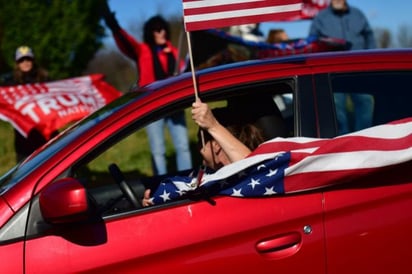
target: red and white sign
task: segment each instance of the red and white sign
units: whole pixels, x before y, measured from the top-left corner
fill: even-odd
[[[16,86],[0,87],[0,119],[10,122],[23,136],[27,136],[30,131],[35,128],[41,132],[45,138],[49,139],[50,135],[55,131],[60,129],[70,123],[81,119],[110,102],[122,94],[103,80],[104,76],[100,74],[96,74],[88,76],[80,77],[51,82],[21,85]]]
[[[185,27],[186,31],[191,31],[215,28],[219,28],[227,26],[275,21],[288,21],[306,19],[312,18],[319,10],[328,6],[330,0],[183,0],[183,10]]]

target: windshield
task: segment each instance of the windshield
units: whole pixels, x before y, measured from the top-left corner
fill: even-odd
[[[95,125],[117,111],[143,95],[143,93],[131,92],[126,94],[95,112],[79,122],[70,127],[61,133],[58,137],[54,139],[21,163],[18,164],[0,177],[0,195],[4,193],[8,189],[28,175],[32,172],[39,166],[52,156],[63,147],[75,140],[78,136],[82,135]]]

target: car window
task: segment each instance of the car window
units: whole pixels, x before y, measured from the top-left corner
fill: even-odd
[[[116,165],[116,169],[120,170],[121,175],[138,197],[142,198],[145,188],[155,188],[164,178],[179,175],[188,176],[193,170],[177,172],[175,156],[171,138],[166,129],[166,152],[168,167],[168,174],[161,176],[153,176],[151,154],[144,123],[136,121],[136,125],[132,125],[119,135],[101,146],[98,151],[90,151],[91,157],[78,165],[74,166],[70,175],[79,179],[87,188],[91,198],[103,216],[107,216],[135,209],[122,190],[116,182],[116,176],[108,171],[114,168],[112,164]],[[293,95],[291,87],[284,83],[269,84],[265,84],[251,87],[233,88],[229,90],[215,92],[204,96],[203,101],[208,102],[211,108],[220,107],[227,107],[232,108],[234,114],[238,116],[242,121],[256,123],[262,130],[266,139],[293,136]],[[196,169],[201,166],[202,160],[198,148],[197,132],[198,128],[191,118],[191,101],[184,105],[170,106],[170,111],[179,111],[178,107],[183,108],[185,114],[189,137],[192,160],[192,166]],[[160,118],[155,112],[150,119],[152,120]],[[170,115],[170,112],[162,111],[161,115]]]
[[[412,116],[412,108],[409,106],[412,99],[412,85],[410,81],[412,74],[411,72],[395,72],[373,72],[350,74],[336,74],[331,76],[332,91],[334,96],[336,115],[336,120],[338,127],[338,134],[343,134],[363,129],[372,126]]]
[[[134,209],[130,202],[124,194],[118,183],[116,176],[111,171],[112,165],[116,166],[126,182],[130,185],[135,193],[141,198],[143,194],[144,189],[155,183],[159,183],[164,176],[154,177],[152,168],[151,152],[145,127],[141,127],[132,130],[118,141],[111,144],[106,148],[96,157],[73,170],[73,176],[81,180],[86,187],[93,201],[102,215],[110,215]],[[166,152],[169,174],[176,174],[175,155],[171,139],[166,129]],[[193,138],[194,132],[194,126],[189,126],[190,146],[193,149],[196,145]],[[189,118],[189,109],[185,111],[187,124],[191,122]],[[194,163],[198,159],[193,159]]]

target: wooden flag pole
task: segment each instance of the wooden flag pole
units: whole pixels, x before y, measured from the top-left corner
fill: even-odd
[[[191,33],[186,31],[187,36],[188,50],[190,63],[192,75],[193,84],[195,95],[195,100],[198,101],[200,100],[196,78],[194,65],[192,51],[190,35],[190,34]],[[202,145],[203,148],[205,146],[204,133],[202,129],[200,129],[200,133]]]
[[[193,60],[192,49],[191,45],[190,32],[186,32],[187,36],[188,48],[190,63],[192,74],[193,85],[194,87],[195,97],[196,101],[199,99],[198,88],[196,80],[194,65]]]
[[[180,74],[181,63],[182,47],[183,40],[184,36],[184,32],[181,28],[179,35],[178,42],[178,46],[177,61],[174,70],[174,75],[176,75]]]

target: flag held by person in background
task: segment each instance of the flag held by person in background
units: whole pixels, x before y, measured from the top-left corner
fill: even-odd
[[[248,41],[238,36],[232,35],[226,31],[215,29],[208,29],[210,30],[195,31],[191,33],[192,48],[192,55],[194,67],[198,69],[235,62],[253,59],[259,59],[271,57],[277,57],[327,51],[347,50],[347,44],[345,40],[332,38],[321,38],[313,36],[302,39],[298,39],[290,40],[279,43],[272,44],[265,42]]]
[[[262,144],[246,158],[242,160],[223,167],[214,173],[205,174],[202,179],[199,188],[195,177],[174,177],[163,181],[153,194],[152,200],[156,205],[170,201],[204,193],[208,196],[213,195],[221,195],[237,197],[261,197],[275,195],[282,195],[324,188],[353,182],[367,184],[371,180],[376,183],[391,179],[393,175],[404,176],[406,180],[411,180],[410,169],[412,165],[412,117],[400,120],[329,139],[297,137],[289,138],[276,138]]]
[[[51,134],[72,122],[77,121],[97,110],[121,95],[114,87],[103,81],[104,76],[100,74],[93,75],[80,77],[44,83],[29,84],[14,86],[0,87],[0,119],[11,123],[15,129],[19,131],[23,136],[27,136],[31,130],[35,128],[48,140]]]
[[[288,21],[312,18],[319,10],[327,7],[329,1],[313,0],[183,0],[183,8],[185,28],[187,32],[192,31],[215,28],[219,28],[228,26],[273,21]]]

